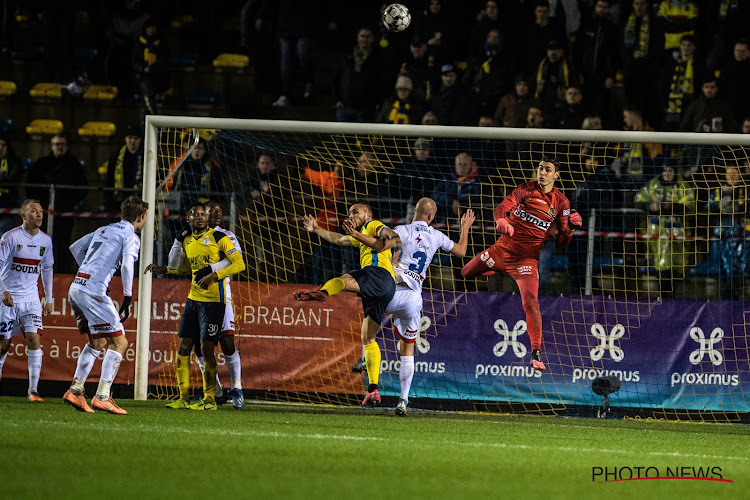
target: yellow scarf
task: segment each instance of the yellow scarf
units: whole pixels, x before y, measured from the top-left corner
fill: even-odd
[[[5,174],[3,175],[7,177],[9,170],[8,161],[7,157],[6,157],[1,160],[0,161],[0,173]],[[9,189],[4,188],[0,188],[0,196],[9,192]]]
[[[624,33],[624,45],[626,49],[633,49],[633,59],[640,59],[648,56],[649,40],[649,27],[650,17],[647,13],[642,19],[640,29],[636,40],[635,28],[636,26],[636,18],[635,14],[631,14],[627,21]]]
[[[120,189],[125,188],[125,173],[124,158],[127,151],[127,146],[123,146],[119,152],[115,166],[114,175],[114,187]],[[142,180],[142,169],[140,168],[136,168],[136,176],[134,185],[131,187],[141,188]],[[138,161],[138,166],[140,167],[141,163],[140,158]]]

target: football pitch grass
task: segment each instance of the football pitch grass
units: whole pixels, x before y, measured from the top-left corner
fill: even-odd
[[[0,397],[0,419],[2,430],[0,495],[4,498],[201,498],[480,498],[746,498],[750,479],[750,426],[734,425],[582,419],[473,413],[412,412],[405,418],[396,417],[391,410],[269,404],[250,401],[239,411],[226,404],[214,413],[164,409],[164,401],[117,401],[130,415],[86,414],[75,411],[57,398],[48,397],[43,403],[31,404],[23,398]],[[594,477],[597,468],[620,471],[621,477],[637,476],[637,466],[650,476],[697,476],[701,467],[713,479],[732,480],[658,479],[605,482],[604,474]]]

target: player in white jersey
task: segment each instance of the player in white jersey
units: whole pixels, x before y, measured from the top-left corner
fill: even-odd
[[[74,242],[69,248],[80,266],[69,291],[69,301],[76,318],[79,331],[87,336],[89,342],[80,353],[73,381],[63,400],[78,410],[91,413],[96,409],[115,414],[127,414],[110,395],[111,385],[115,379],[128,344],[122,323],[129,317],[135,261],[139,256],[140,240],[136,233],[141,230],[147,219],[148,204],[135,196],[130,196],[120,204],[122,221],[104,226]],[[84,384],[105,341],[109,345],[103,361],[99,385],[90,407],[85,400]],[[110,281],[118,267],[121,271],[123,299],[119,312],[107,294]]]
[[[434,219],[437,209],[435,202],[429,198],[422,198],[417,202],[413,219],[410,224],[397,226],[393,229],[400,235],[402,246],[402,259],[395,270],[397,287],[395,294],[385,310],[384,316],[392,316],[395,330],[400,340],[400,363],[399,376],[401,388],[400,399],[396,409],[396,415],[405,416],[408,403],[408,396],[414,374],[414,345],[419,334],[423,303],[422,290],[427,268],[432,261],[434,254],[440,249],[459,257],[465,257],[468,244],[468,233],[475,219],[474,211],[469,208],[461,218],[459,242],[455,243],[444,234],[429,225]],[[362,359],[351,370],[359,373],[364,370],[365,365]]]
[[[52,311],[53,275],[53,255],[51,238],[39,229],[42,223],[43,209],[38,200],[28,199],[21,204],[20,210],[22,225],[4,233],[0,239],[0,291],[2,302],[0,306],[0,379],[13,334],[22,333],[26,339],[29,377],[28,400],[34,402],[44,401],[37,392],[42,362],[42,352],[40,342],[40,333],[42,329],[42,315],[47,315]],[[39,300],[38,283],[40,273],[45,295],[44,304]]]
[[[219,341],[230,376],[231,389],[227,392],[232,400],[233,406],[238,409],[244,407],[244,397],[241,382],[241,362],[239,352],[236,348],[234,338],[235,332],[234,311],[231,298],[231,288],[229,284],[230,278],[225,278],[227,283],[225,312]],[[220,227],[223,219],[223,211],[221,205],[213,200],[205,203],[207,211],[207,220],[208,226],[227,235],[234,246],[241,254],[241,248],[235,234],[228,230]],[[179,269],[185,257],[182,242],[190,232],[189,228],[179,234],[175,240],[169,254],[168,267],[174,269]],[[223,269],[231,263],[226,258],[210,266],[210,270],[214,272]],[[204,359],[198,342],[193,344],[196,351],[196,358],[200,368],[203,372]],[[222,395],[223,390],[217,372],[216,387],[217,400]]]

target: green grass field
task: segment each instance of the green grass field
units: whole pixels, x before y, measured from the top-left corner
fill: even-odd
[[[2,498],[126,497],[355,498],[733,498],[745,498],[750,480],[750,426],[602,420],[458,413],[411,412],[407,418],[394,417],[391,411],[290,405],[273,405],[250,402],[241,411],[225,405],[216,412],[203,412],[164,410],[162,401],[118,401],[130,415],[82,414],[52,398],[34,405],[22,398],[0,397],[0,420],[3,431],[0,464]],[[719,467],[721,476],[735,483],[700,480],[657,480],[602,482],[603,476],[592,481],[592,467],[640,467],[658,467],[660,476],[667,476],[667,467]]]

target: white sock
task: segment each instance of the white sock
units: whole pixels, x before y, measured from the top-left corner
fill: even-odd
[[[7,357],[8,353],[7,352],[1,356],[0,357],[0,380],[2,377],[2,372],[3,366]]]
[[[239,350],[235,349],[235,352],[230,356],[225,356],[225,360],[227,365],[230,376],[230,381],[232,389],[242,389],[241,378],[241,361],[240,357]]]
[[[364,359],[365,359],[365,347],[363,343],[361,353],[361,358]]]
[[[202,374],[204,367],[204,359],[205,358],[196,356],[196,358],[199,368],[199,369]]]
[[[408,397],[414,372],[414,356],[401,356],[400,361],[399,380],[400,378],[401,391],[400,398],[408,402]]]
[[[87,343],[80,353],[78,358],[76,370],[74,375],[74,379],[71,388],[71,392],[81,392],[84,388],[84,384],[88,377],[100,353],[100,351],[94,349]]]
[[[27,351],[28,360],[29,382],[29,395],[32,391],[37,393],[42,361],[43,353],[41,349],[36,350],[31,350]]]
[[[102,367],[102,373],[100,379],[99,385],[96,392],[96,397],[101,401],[105,401],[109,399],[111,385],[116,377],[118,371],[123,357],[121,354],[113,349],[109,349],[105,355]]]

